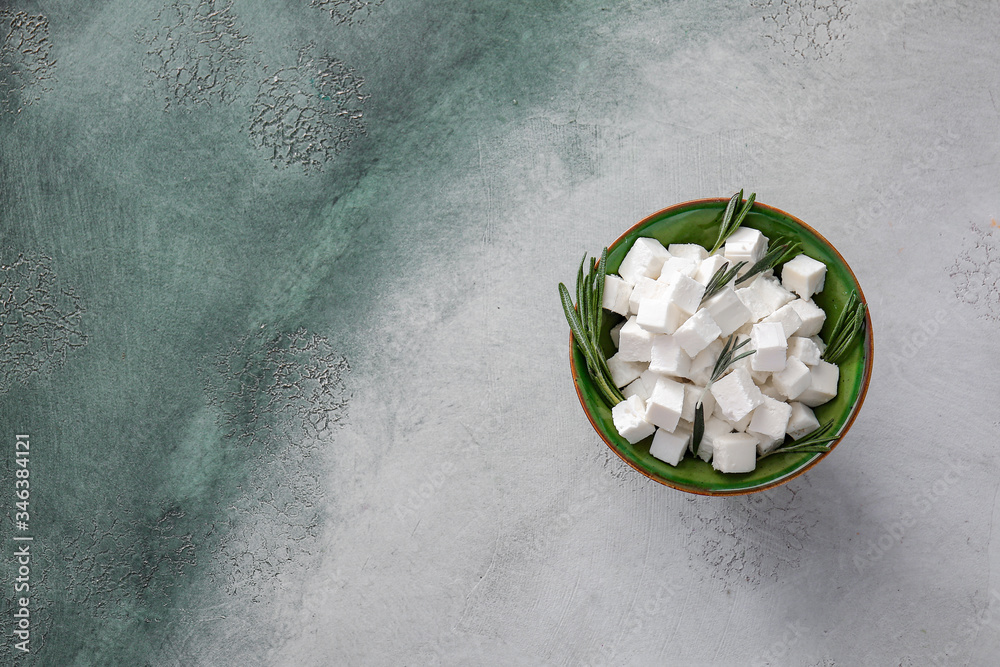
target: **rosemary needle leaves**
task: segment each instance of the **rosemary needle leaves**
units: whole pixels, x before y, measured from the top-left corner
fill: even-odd
[[[748,281],[758,274],[773,269],[787,261],[800,252],[801,246],[798,240],[790,241],[784,238],[778,238],[770,243],[767,251],[762,259],[757,262],[742,276],[735,281],[737,285]]]
[[[821,453],[830,451],[830,443],[838,439],[838,435],[827,435],[833,422],[829,420],[815,430],[799,439],[791,442],[759,457],[758,460],[776,454],[809,453]]]
[[[607,256],[607,248],[605,248],[596,264],[592,261],[589,270],[583,271],[587,261],[586,253],[578,269],[576,289],[577,302],[574,306],[569,290],[563,283],[559,283],[559,294],[566,318],[571,330],[574,341],[586,360],[587,371],[607,404],[612,407],[624,399],[611,377],[605,357],[599,345],[599,337],[603,320],[603,295],[606,272]]]
[[[729,268],[729,263],[723,264],[713,275],[707,284],[700,304],[702,304],[724,288],[725,286],[729,284],[747,262],[741,261],[731,268]]]
[[[709,386],[716,381],[721,378],[730,365],[743,358],[752,354],[757,350],[749,350],[738,355],[734,356],[738,350],[750,342],[749,338],[738,344],[735,344],[736,334],[731,334],[727,340],[714,367],[707,386]]]
[[[770,270],[787,261],[801,250],[801,246],[798,240],[790,241],[784,238],[778,238],[771,242],[765,255],[748,269],[746,273],[736,279],[734,284],[739,285],[750,280],[758,274]],[[719,268],[708,282],[702,299],[703,303],[725,287],[739,272],[748,263],[742,260],[730,269],[728,263]],[[728,232],[727,237],[736,229]]]
[[[865,321],[866,304],[861,301],[856,292],[852,292],[834,327],[831,332],[827,348],[823,355],[823,359],[830,363],[838,364],[840,359],[850,347],[856,336],[864,330]]]
[[[713,383],[722,377],[726,370],[735,362],[754,353],[756,350],[749,350],[738,355],[735,353],[749,343],[749,338],[738,344],[735,343],[736,337],[733,333],[727,340],[714,367],[713,371],[701,397],[696,404],[692,436],[692,453],[697,455],[699,445],[704,434],[704,413],[703,400],[704,392],[707,392]]]
[[[719,235],[715,244],[709,252],[709,255],[713,254],[723,245],[730,235],[738,229],[749,212],[752,207],[757,193],[752,193],[742,207],[740,205],[742,201],[743,193],[742,188],[738,193],[734,194],[728,203],[723,215],[720,227]]]

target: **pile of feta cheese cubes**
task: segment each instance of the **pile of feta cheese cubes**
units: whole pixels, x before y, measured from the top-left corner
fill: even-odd
[[[626,318],[610,332],[618,351],[606,361],[613,380],[626,398],[612,409],[613,422],[620,435],[633,445],[652,435],[651,455],[675,467],[692,447],[692,433],[697,401],[701,398],[706,422],[696,455],[723,473],[744,473],[754,471],[758,457],[782,445],[787,434],[794,440],[815,430],[819,425],[812,409],[837,395],[839,367],[820,359],[825,346],[819,335],[827,314],[810,299],[825,286],[826,265],[802,253],[780,267],[780,280],[768,270],[739,285],[735,279],[703,303],[706,285],[721,266],[745,261],[744,272],[766,254],[769,240],[757,229],[739,227],[715,255],[698,244],[672,244],[666,247],[653,238],[638,238],[621,263],[618,275],[606,275],[603,307]],[[755,353],[736,361],[705,391],[726,340],[735,333],[737,343],[750,340],[737,354],[753,349]]]

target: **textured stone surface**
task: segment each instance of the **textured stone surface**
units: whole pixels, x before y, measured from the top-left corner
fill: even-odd
[[[1000,455],[997,451],[1000,341],[1000,74],[995,51],[1000,15],[994,2],[732,0],[728,2],[539,3],[526,1],[298,0],[273,4],[234,0],[12,1],[0,9],[0,439],[0,491],[14,478],[14,434],[31,434],[32,654],[17,657],[22,665],[791,665],[994,665],[1000,646]],[[808,473],[770,492],[723,499],[694,497],[654,484],[622,463],[597,438],[578,405],[567,366],[567,332],[555,286],[573,279],[582,252],[593,254],[645,215],[682,200],[730,194],[741,187],[807,221],[839,247],[865,287],[875,327],[875,371],[865,408],[837,452]],[[0,581],[14,581],[13,500],[0,497]],[[14,594],[8,583],[0,594],[0,663],[11,661]]]

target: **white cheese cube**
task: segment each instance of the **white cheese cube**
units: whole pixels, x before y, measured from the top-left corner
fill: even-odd
[[[632,382],[640,376],[647,368],[648,364],[643,362],[624,360],[619,353],[612,356],[607,359],[607,365],[613,381],[618,388],[624,387]]]
[[[651,278],[645,277],[640,277],[637,281],[630,294],[629,299],[629,314],[637,314],[642,301],[649,299],[662,299],[667,297],[668,290],[668,286]]]
[[[690,422],[694,422],[697,402],[701,400],[706,421],[713,412],[715,407],[715,400],[711,393],[702,386],[690,384],[684,384],[685,393],[681,419]]]
[[[641,373],[639,379],[642,380],[646,388],[647,396],[651,394],[655,386],[656,382],[662,375],[650,369],[647,369]]]
[[[672,335],[657,335],[653,341],[651,349],[650,369],[655,372],[667,375],[685,377],[690,370],[691,358],[681,347]]]
[[[782,325],[778,323],[760,323],[753,326],[750,337],[751,341],[750,346],[757,352],[750,356],[752,369],[756,371],[764,371],[777,372],[783,370],[786,364],[787,341],[785,337]]]
[[[760,231],[747,227],[740,226],[727,240],[724,247],[724,256],[734,264],[740,261],[745,261],[748,263],[740,273],[742,274],[766,254],[768,240]]]
[[[676,428],[683,410],[684,394],[684,388],[682,384],[668,378],[660,376],[657,380],[653,390],[647,402],[644,416],[645,420],[667,431],[673,432]]]
[[[827,347],[825,342],[818,335],[814,335],[809,337],[809,338],[817,347],[820,351],[821,356],[825,352]]]
[[[679,275],[670,283],[667,289],[667,298],[674,303],[683,311],[689,315],[693,315],[699,308],[702,297],[704,293],[705,287],[688,276]]]
[[[711,460],[714,452],[714,445],[715,439],[719,436],[728,434],[732,432],[731,426],[725,421],[715,416],[706,418],[703,436],[698,448],[697,456],[707,462]]]
[[[698,389],[698,395],[702,397],[702,401],[704,409],[704,413],[707,420],[715,411],[716,407],[716,400],[710,391],[704,391],[705,387],[699,386]]]
[[[633,396],[637,396],[644,403],[649,398],[649,394],[640,376],[621,389],[621,392],[625,399],[629,399]]]
[[[753,415],[747,428],[747,432],[756,435],[762,435],[772,440],[784,438],[788,421],[791,413],[791,407],[786,403],[763,395],[761,404],[753,411]]]
[[[838,391],[839,375],[839,367],[824,361],[821,361],[810,369],[810,386],[798,396],[798,401],[808,406],[813,407],[823,404],[835,397]]]
[[[631,285],[616,275],[605,275],[602,303],[603,308],[615,313],[622,315],[627,315],[629,310],[629,298],[633,289]]]
[[[752,410],[762,403],[763,397],[759,389],[753,382],[748,372],[744,368],[739,368],[711,384],[711,391],[724,418],[731,422],[736,422],[750,414]]]
[[[746,432],[747,428],[752,417],[752,411],[739,420],[735,421],[728,422],[730,425],[732,430],[736,432]]]
[[[784,305],[796,299],[794,294],[781,286],[780,282],[777,278],[761,275],[754,281],[759,283],[754,289],[760,294],[761,298],[765,301],[772,312],[777,310]]]
[[[781,393],[783,400],[793,400],[799,397],[810,385],[810,370],[801,360],[793,356],[788,356],[784,370],[773,374],[771,380],[775,388]]]
[[[757,443],[757,438],[751,435],[742,433],[720,435],[714,439],[712,465],[717,471],[729,473],[745,473],[753,471],[756,463]]]
[[[814,431],[820,426],[819,422],[811,408],[799,402],[792,402],[790,418],[786,427],[786,433],[793,439],[798,439]]]
[[[675,257],[670,257],[664,264],[660,275],[658,279],[661,282],[670,283],[674,282],[681,276],[692,277],[696,272],[699,265],[699,261],[691,258]]]
[[[671,244],[666,247],[671,256],[696,260],[700,262],[708,257],[708,251],[700,245],[696,244]]]
[[[609,333],[612,341],[615,347],[618,348],[619,344],[619,337],[621,329],[625,325],[625,320],[623,320],[612,327]]]
[[[821,291],[824,286],[827,267],[824,263],[814,259],[804,254],[801,254],[784,264],[781,271],[782,283],[785,289],[796,293],[804,299],[808,299],[814,294]]]
[[[707,419],[715,413],[715,398],[710,391],[706,391],[701,401],[705,408],[705,418]],[[699,387],[700,391],[704,387]]]
[[[797,336],[807,337],[819,334],[822,328],[826,318],[826,314],[824,310],[818,306],[810,299],[796,299],[786,304],[795,310],[801,321],[799,329],[795,332]]]
[[[689,446],[691,438],[691,431],[679,425],[673,432],[668,432],[661,428],[657,429],[650,448],[651,455],[673,466],[678,465]]]
[[[788,398],[779,390],[774,386],[773,377],[769,377],[767,381],[763,383],[757,383],[763,395],[779,400],[784,401]]]
[[[748,434],[754,436],[757,440],[757,451],[760,456],[762,456],[772,451],[784,443],[784,435],[780,438],[771,438],[765,435],[748,432]]]
[[[808,366],[812,366],[818,364],[821,359],[821,352],[819,348],[812,339],[798,336],[794,336],[788,339],[788,346],[787,353],[789,358],[795,357]]]
[[[664,298],[646,298],[641,301],[636,318],[638,325],[648,331],[660,334],[673,334],[689,317],[674,303]]]
[[[626,321],[619,333],[619,350],[616,356],[620,356],[623,360],[632,361],[649,361],[651,347],[655,334],[644,329],[638,324],[634,316]]]
[[[674,303],[672,301],[668,309],[667,328],[667,333],[673,334],[681,326],[686,322],[690,315]]]
[[[752,324],[769,315],[774,310],[769,309],[768,305],[752,287],[758,280],[754,280],[749,287],[736,288],[735,291],[740,300],[750,312],[750,316],[748,323]]]
[[[626,399],[632,395],[636,395],[640,397],[645,404],[651,394],[657,379],[661,377],[659,373],[646,369],[634,380],[621,390]]]
[[[618,403],[612,409],[613,422],[619,434],[631,444],[635,444],[654,433],[656,427],[644,419],[644,409],[643,402],[636,395]]]
[[[781,323],[786,339],[796,333],[803,323],[797,312],[791,305],[794,301],[780,307],[770,315],[761,320],[762,323],[773,322]]]
[[[724,346],[722,339],[717,339],[709,344],[708,346],[692,359],[690,370],[686,376],[699,386],[703,386],[707,385],[715,366],[717,360]]]
[[[722,267],[730,265],[730,262],[724,258],[720,253],[706,258],[699,265],[698,269],[693,277],[696,281],[703,285],[707,285],[716,272]],[[730,283],[731,286],[735,281],[735,276]]]
[[[696,385],[688,384],[684,384],[684,399],[681,416],[681,422],[693,423],[695,412],[695,405],[701,394],[701,390]]]
[[[704,302],[703,309],[708,311],[720,329],[722,337],[727,337],[748,321],[751,315],[750,311],[737,296],[735,290],[728,286]]]
[[[638,238],[628,252],[619,267],[619,275],[629,283],[635,284],[640,277],[655,278],[660,274],[663,264],[670,256],[668,251],[657,240],[650,238]]]
[[[721,331],[707,310],[702,309],[686,320],[674,333],[674,338],[677,342],[689,356],[694,357],[712,342],[720,337]]]
[[[736,290],[737,294],[751,312],[751,321],[757,322],[771,314],[787,303],[794,299],[795,295],[781,287],[776,279],[758,275],[748,286]]]

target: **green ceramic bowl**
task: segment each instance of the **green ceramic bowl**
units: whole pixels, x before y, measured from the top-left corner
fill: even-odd
[[[750,493],[774,487],[803,473],[831,453],[806,453],[771,456],[760,461],[754,472],[743,474],[725,474],[714,470],[710,464],[689,455],[674,467],[651,456],[649,452],[652,436],[632,446],[614,428],[610,409],[603,401],[587,373],[585,360],[570,339],[571,371],[583,409],[597,432],[612,450],[628,464],[651,479],[679,490],[702,495],[730,495]],[[861,287],[844,258],[824,237],[796,217],[767,205],[756,203],[742,225],[757,229],[770,239],[778,236],[799,239],[804,253],[825,263],[828,267],[824,289],[812,299],[828,313],[821,336],[826,340],[852,290],[865,302]],[[665,246],[674,243],[695,243],[711,248],[717,237],[720,218],[729,199],[720,198],[693,201],[669,207],[646,218],[631,228],[609,246],[608,273],[617,273],[620,263],[637,238],[653,237]],[[840,438],[832,444],[831,452],[844,437],[862,406],[871,376],[873,355],[872,324],[868,313],[864,339],[857,338],[841,360],[839,390],[836,399],[814,409],[820,424],[832,419]],[[616,352],[609,331],[622,318],[612,315],[605,317],[601,337],[602,348],[608,356]]]

